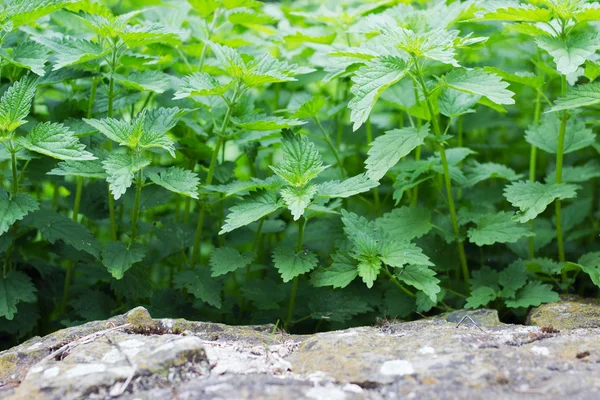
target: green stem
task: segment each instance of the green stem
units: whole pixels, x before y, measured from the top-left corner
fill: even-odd
[[[59,311],[59,315],[64,315],[68,301],[70,285],[71,284],[74,266],[74,262],[71,258],[67,264],[67,269],[64,284],[63,291],[63,295]],[[77,183],[75,197],[74,201],[73,210],[72,220],[77,223],[78,217],[81,200],[83,185],[83,177],[77,177]]]
[[[12,181],[11,198],[17,194],[18,190],[18,172],[17,159],[16,152],[13,145],[12,140],[10,141],[11,155],[12,178]]]
[[[132,227],[129,246],[130,248],[134,244],[136,239],[137,233],[139,213],[141,198],[141,194],[143,186],[143,169],[139,169],[138,173],[136,185],[136,190],[134,206],[132,213]]]
[[[300,277],[296,276],[293,281],[292,290],[290,296],[287,318],[286,319],[285,328],[288,329],[293,316],[295,304],[299,278]],[[302,251],[303,245],[303,241],[304,231],[306,223],[306,219],[302,216],[298,223],[299,228],[296,248],[296,252],[299,253]]]
[[[377,216],[381,216],[381,213],[380,194],[379,193],[378,186],[373,189],[375,211]],[[369,117],[366,122],[366,127],[367,145],[369,145],[373,142],[372,127],[371,122]]]
[[[322,134],[324,139],[328,145],[333,154],[343,179],[346,177],[341,158],[332,142],[330,137],[322,125],[318,117],[315,117],[315,122],[319,128]]]
[[[556,176],[555,180],[557,184],[562,183],[563,154],[564,152],[564,142],[567,122],[569,117],[566,111],[563,111],[561,118],[561,123],[559,133],[556,160]],[[560,262],[565,262],[565,255],[563,238],[561,210],[561,200],[555,200],[556,226],[557,240],[559,259]],[[561,77],[561,94],[564,98],[566,91],[566,78],[563,74]],[[567,273],[563,272],[562,277],[564,283],[567,279]]]
[[[447,200],[456,242],[462,273],[465,284],[466,293],[469,293],[469,272],[463,243],[460,237],[460,230],[453,197],[450,172],[445,150],[442,144],[438,142],[438,146],[442,163]],[[417,70],[420,84],[426,101],[432,124],[434,132],[437,138],[442,136],[437,116],[434,112],[434,108],[426,85],[422,74]]]
[[[384,272],[395,285],[396,286],[403,292],[409,296],[409,297],[416,298],[416,294],[411,291],[399,282],[397,278],[392,274],[390,272],[387,267],[384,266],[382,269]]]
[[[535,146],[531,146],[530,153],[529,168],[529,180],[534,183],[536,179],[537,159],[537,149]],[[538,90],[535,102],[534,117],[534,124],[538,124],[540,119],[541,109],[541,90]],[[532,259],[535,257],[534,237],[532,236],[528,238],[528,242],[529,258]],[[530,222],[531,232],[534,232],[534,222],[533,220]]]

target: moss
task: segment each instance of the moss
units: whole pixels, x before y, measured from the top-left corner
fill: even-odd
[[[10,375],[14,373],[17,368],[17,357],[13,354],[8,354],[0,357],[0,380],[2,380]]]
[[[586,299],[570,295],[568,296],[561,296],[561,302],[544,304],[531,310],[527,321],[529,325],[534,325],[544,327],[552,327],[559,330],[566,330],[582,328],[596,328],[600,327],[600,300],[596,299]]]
[[[157,330],[158,326],[157,322],[153,320],[149,313],[145,308],[141,307],[137,307],[129,312],[126,317],[126,322],[130,324],[131,326],[130,330],[136,333],[151,333]]]

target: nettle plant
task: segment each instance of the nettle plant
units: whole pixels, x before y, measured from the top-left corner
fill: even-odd
[[[529,307],[559,300],[559,292],[597,296],[600,266],[597,179],[599,175],[596,104],[600,104],[597,20],[600,8],[597,3],[546,1],[532,3],[353,1],[265,3],[253,0],[178,0],[148,5],[139,1],[11,0],[0,6],[0,294],[0,347],[71,325],[106,318],[142,304],[155,316],[217,321],[233,324],[279,323],[290,331],[309,332],[377,322],[377,318],[410,318],[461,308],[495,307],[505,320],[523,321]]]

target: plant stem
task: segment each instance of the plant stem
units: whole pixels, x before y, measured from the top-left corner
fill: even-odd
[[[409,296],[409,297],[416,298],[416,294],[412,292],[399,282],[397,278],[392,274],[390,272],[387,267],[383,266],[382,269],[384,272],[395,285],[396,286],[403,292]]]
[[[11,198],[17,194],[18,190],[18,174],[17,159],[16,152],[13,145],[12,140],[10,141],[11,155],[12,178]]]
[[[285,324],[285,328],[288,329],[293,316],[298,285],[299,278],[300,277],[296,276],[293,281],[289,304],[288,312]],[[299,230],[298,235],[296,250],[297,253],[301,252],[303,247],[303,241],[304,231],[306,223],[306,219],[302,216],[298,223]]]
[[[562,111],[561,122],[559,133],[556,160],[556,176],[555,180],[557,184],[562,183],[562,172],[563,162],[564,142],[567,122],[568,120],[568,115],[566,111]],[[563,237],[561,211],[561,202],[558,198],[555,202],[556,226],[557,241],[559,258],[559,262],[565,262],[565,257]],[[561,77],[561,94],[564,98],[566,91],[566,78],[563,74]],[[562,276],[563,283],[567,281],[567,273],[563,271]]]
[[[446,156],[445,150],[442,144],[438,142],[438,146],[442,163],[448,205],[455,237],[462,273],[465,284],[466,293],[469,293],[469,272],[463,243],[460,237],[460,230],[457,217],[453,196],[448,162]],[[441,132],[438,119],[433,107],[426,84],[420,71],[417,71],[419,80],[427,105],[434,132],[437,138],[441,137]]]
[[[136,185],[136,190],[134,206],[132,213],[132,227],[129,246],[130,248],[134,244],[136,239],[137,233],[139,213],[140,204],[141,198],[141,194],[143,186],[143,169],[139,169],[138,173]]]
[[[114,75],[116,67],[117,54],[117,50],[116,43],[113,43],[112,57],[112,61],[110,67],[109,87],[108,98],[108,108],[107,113],[109,118],[113,117],[114,96],[115,82]],[[111,239],[116,242],[117,239],[117,227],[115,215],[115,199],[108,189],[108,197],[109,213],[110,223]],[[110,151],[112,148],[112,143],[109,139],[108,144],[108,150]]]
[[[534,183],[536,179],[537,159],[537,148],[532,145],[531,147],[530,154],[529,167],[530,165],[529,174],[529,180]],[[538,90],[535,103],[534,116],[534,124],[538,124],[540,119],[541,107],[541,90]],[[528,240],[529,258],[532,259],[535,257],[534,237],[532,235]],[[534,232],[534,223],[533,219],[530,223],[531,227],[531,232]]]
[[[377,216],[380,216],[381,212],[380,197],[378,187],[375,187],[373,190],[375,211]],[[366,122],[366,127],[367,145],[369,145],[373,142],[372,127],[371,122],[369,117]]]
[[[332,142],[330,137],[322,125],[318,117],[315,116],[315,122],[319,128],[322,134],[324,139],[328,145],[333,154],[343,179],[346,177],[342,162],[340,157],[335,147]]]
[[[64,315],[68,301],[70,285],[72,280],[73,271],[74,265],[74,261],[70,258],[67,264],[67,269],[64,284],[63,291],[63,295],[59,311],[59,315]],[[72,219],[74,222],[78,222],[78,217],[81,200],[83,184],[83,177],[78,176],[77,179],[76,190],[73,208],[73,212]]]

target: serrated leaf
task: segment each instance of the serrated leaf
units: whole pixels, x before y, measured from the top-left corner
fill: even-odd
[[[29,114],[32,100],[35,95],[37,86],[38,79],[30,76],[25,76],[8,88],[0,100],[0,130],[11,132],[26,122],[25,119]]]
[[[282,150],[286,157],[283,160],[277,167],[269,166],[273,171],[290,185],[299,188],[303,187],[328,167],[323,165],[322,159],[314,144],[305,136],[295,134],[290,131],[282,131]]]
[[[168,89],[169,89],[171,82],[171,77],[163,72],[156,70],[146,70],[141,72],[135,71],[132,72],[126,76],[118,75],[114,76],[119,83],[127,88],[140,91],[149,91],[157,93],[162,93]]]
[[[383,245],[381,251],[380,259],[386,264],[394,267],[401,268],[407,265],[411,265],[432,266],[434,265],[429,259],[427,255],[423,254],[422,249],[415,245],[415,244],[408,241],[392,240]]]
[[[372,180],[365,175],[367,174],[360,174],[340,182],[337,180],[324,182],[318,186],[318,195],[327,198],[347,198],[360,193],[366,192],[373,188],[379,186],[379,182]]]
[[[43,238],[54,244],[58,239],[78,250],[83,251],[98,257],[100,252],[100,244],[85,226],[63,215],[58,214],[48,210],[40,210],[28,216],[26,221],[28,225],[32,226],[39,230]]]
[[[408,71],[406,63],[403,59],[396,57],[383,57],[372,60],[358,70],[352,79],[353,85],[351,89],[353,96],[348,105],[351,110],[350,120],[354,122],[353,129],[355,131],[367,120],[371,111],[381,94],[389,87],[402,79]]]
[[[9,55],[4,49],[0,49],[0,56],[12,64],[22,68],[30,70],[39,76],[44,76],[45,74],[44,66],[48,59],[48,50],[43,45],[30,41],[26,41],[19,43],[15,48],[14,47]]]
[[[524,225],[515,221],[513,213],[505,212],[502,211],[497,213],[484,215],[477,222],[477,227],[470,228],[467,234],[471,242],[479,246],[490,245],[497,243],[513,243],[523,237],[535,236],[529,225]]]
[[[420,207],[401,207],[395,209],[375,221],[379,229],[384,232],[390,237],[400,241],[411,240],[422,236],[429,232],[432,228],[431,220],[432,216],[430,210]]]
[[[39,202],[31,196],[27,194],[17,194],[9,198],[8,192],[0,188],[0,235],[5,234],[15,222],[22,219],[29,213],[39,209]]]
[[[343,288],[349,285],[358,275],[356,262],[347,254],[342,252],[338,252],[332,255],[333,261],[332,266],[316,269],[311,275],[311,282],[313,286],[318,287],[331,286],[334,288]]]
[[[226,93],[231,86],[231,84],[222,84],[213,77],[207,73],[199,72],[184,77],[182,81],[174,95],[174,100],[194,96],[218,96]]]
[[[84,118],[83,121],[97,130],[111,140],[116,142],[121,145],[135,148],[138,144],[142,135],[143,123],[143,118],[136,118],[129,122],[112,118],[94,119],[88,119]]]
[[[17,1],[7,2],[5,8],[1,11],[11,20],[11,28],[14,29],[34,21],[41,17],[60,9],[71,3],[75,3],[75,0],[21,0]]]
[[[166,133],[175,127],[179,120],[188,110],[176,107],[166,108],[161,107],[156,109],[148,110],[147,112],[140,114],[139,118],[143,120],[143,125],[142,134],[139,142],[139,146],[145,149],[152,148],[161,148],[168,151],[172,157],[175,157],[175,149],[173,140]]]
[[[489,11],[485,11],[477,13],[477,20],[484,21],[501,21],[524,22],[548,22],[552,17],[552,10],[548,8],[542,8],[527,4],[521,4],[517,7],[499,7]]]
[[[142,46],[146,46],[153,43],[159,43],[175,45],[179,44],[181,40],[175,32],[166,27],[156,23],[145,22],[137,25],[126,25],[120,33],[120,37],[129,48],[133,48]]]
[[[14,316],[17,311],[16,305],[21,301],[29,303],[37,300],[36,292],[38,292],[28,276],[19,271],[11,271],[4,277],[0,276],[0,317],[4,317],[9,320],[13,320]]]
[[[396,273],[396,275],[399,279],[407,284],[412,286],[426,294],[433,303],[437,302],[437,295],[441,290],[440,285],[439,287],[440,280],[435,277],[436,273],[428,268],[424,265],[418,265],[408,264]]]
[[[315,97],[310,100],[303,103],[296,111],[293,116],[295,118],[314,118],[324,106],[326,102],[326,99],[322,97]]]
[[[241,254],[236,249],[228,247],[221,247],[213,250],[210,256],[210,263],[212,272],[211,276],[215,277],[229,273],[245,267],[251,263],[254,258],[254,254],[248,253]]]
[[[254,87],[272,83],[277,83],[295,81],[294,75],[302,74],[312,72],[314,69],[298,67],[296,64],[289,64],[285,61],[278,60],[266,52],[265,54],[258,56],[251,62],[247,65],[243,72],[242,79],[245,84],[250,87]]]
[[[282,206],[282,202],[277,199],[273,194],[268,193],[264,193],[253,198],[242,202],[230,208],[230,212],[227,216],[224,224],[219,233],[220,235],[229,232],[256,221],[276,211]]]
[[[275,268],[278,270],[282,278],[283,282],[287,282],[302,274],[310,271],[317,267],[318,263],[318,260],[316,256],[312,251],[304,250],[297,252],[292,248],[284,247],[277,247],[274,251],[272,256]]]
[[[583,272],[589,275],[593,283],[598,287],[600,287],[600,252],[590,252],[592,253],[587,253],[580,257],[577,264],[580,266]]]
[[[172,192],[180,194],[197,199],[198,197],[198,186],[200,182],[197,174],[191,171],[176,167],[171,167],[156,173],[149,170],[146,174],[151,181],[160,186]]]
[[[595,160],[589,160],[586,164],[578,166],[572,166],[564,167],[562,173],[562,181],[565,183],[579,183],[588,181],[594,178],[600,177],[600,164]],[[556,174],[556,170],[550,170],[546,176],[545,180],[548,182],[555,180]]]
[[[515,94],[506,88],[510,85],[502,81],[500,77],[494,74],[479,70],[454,69],[444,76],[445,83],[450,87],[457,90],[485,97],[494,103],[504,105],[516,104],[512,96]]]
[[[36,125],[25,137],[19,138],[19,144],[30,151],[46,155],[61,160],[75,160],[82,161],[97,159],[94,155],[85,150],[85,145],[79,142],[79,140],[70,129],[62,124],[56,123],[45,122]]]
[[[551,111],[559,111],[594,105],[600,103],[600,82],[594,82],[575,86],[568,89],[566,95],[556,100],[554,107],[552,107]]]
[[[469,308],[476,309],[482,306],[486,305],[490,302],[496,299],[497,295],[494,289],[486,286],[481,286],[472,291],[470,295],[466,300],[465,308]]]
[[[313,198],[317,191],[318,187],[315,185],[310,185],[302,188],[289,187],[281,190],[281,195],[286,205],[291,212],[294,220],[295,221],[304,215],[305,209],[310,205]]]
[[[136,263],[142,261],[146,254],[146,250],[142,245],[134,244],[128,248],[124,243],[116,241],[118,242],[110,242],[105,245],[102,250],[102,262],[112,276],[118,280],[122,279],[125,273]]]
[[[499,283],[502,287],[502,291],[498,294],[502,297],[508,298],[513,297],[517,290],[525,286],[527,279],[527,271],[524,264],[520,259],[512,263],[498,274]]]
[[[244,73],[246,69],[246,64],[239,53],[237,51],[230,47],[211,42],[207,42],[210,48],[221,65],[230,76],[234,78],[240,78]]]
[[[221,289],[219,284],[216,284],[216,280],[210,277],[208,269],[204,268],[193,270],[187,270],[176,273],[176,274],[173,280],[174,287],[178,289],[185,289],[192,294],[198,299],[217,308],[221,308]]]
[[[307,122],[296,119],[290,119],[282,117],[273,116],[269,116],[265,114],[254,114],[252,115],[247,115],[240,119],[232,118],[232,122],[240,128],[242,129],[249,130],[263,131],[276,130],[298,126],[305,124]]]
[[[513,218],[520,222],[526,222],[534,218],[545,210],[547,206],[557,199],[563,200],[576,197],[577,185],[563,183],[559,184],[554,183],[548,184],[543,184],[539,182],[523,181],[518,181],[506,186],[504,190],[504,195],[509,202],[514,206],[519,208],[520,212]]]
[[[111,153],[102,163],[104,169],[107,175],[107,181],[109,184],[111,192],[116,200],[120,198],[132,184],[134,176],[134,173],[149,165],[151,161],[140,153],[129,153],[123,154],[115,153]]]
[[[425,123],[420,129],[410,127],[388,131],[383,135],[378,137],[371,143],[371,147],[368,152],[368,157],[365,162],[367,171],[366,173],[369,178],[373,180],[378,181],[383,178],[389,169],[396,165],[401,158],[407,155],[418,146],[423,144],[429,132],[429,124]]]
[[[591,56],[600,48],[600,40],[596,34],[584,34],[576,33],[568,35],[566,41],[560,38],[548,36],[541,36],[536,38],[536,42],[539,47],[547,51],[554,59],[558,70],[561,74],[566,75],[573,73]]]
[[[51,170],[47,175],[70,176],[75,176],[87,178],[96,178],[103,179],[107,176],[100,160],[96,159],[97,160],[85,161],[76,161],[74,160],[62,161],[58,163],[58,167]]]
[[[394,24],[384,23],[380,29],[385,43],[402,50],[407,53],[408,57],[412,56],[436,61],[458,67],[459,65],[455,58],[456,54],[454,47],[459,33],[461,33],[457,30],[433,29],[426,29],[416,32],[412,30],[399,27]]]
[[[460,116],[466,114],[476,112],[471,108],[476,105],[480,99],[481,96],[449,88],[444,88],[438,100],[438,106],[441,114],[451,118]]]
[[[536,147],[553,154],[557,153],[561,121],[557,114],[545,114],[540,125],[529,125],[525,138],[527,142]],[[586,128],[583,120],[572,118],[567,121],[564,139],[563,155],[589,146],[595,142],[596,135],[590,129]]]
[[[482,181],[494,178],[512,181],[516,180],[522,177],[522,175],[517,173],[512,169],[504,165],[490,162],[486,163],[480,163],[476,161],[471,161],[465,168],[465,173],[466,177],[469,182],[469,186],[473,186]]]
[[[556,302],[560,300],[558,293],[552,291],[552,286],[538,281],[531,281],[524,287],[518,290],[514,299],[508,299],[504,301],[507,307],[512,308],[538,306],[543,303]]]
[[[33,40],[45,46],[54,52],[54,64],[52,69],[55,71],[66,67],[73,66],[92,61],[97,60],[109,54],[110,50],[109,48],[104,49],[100,44],[84,39],[65,37],[55,37],[33,36]]]

